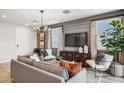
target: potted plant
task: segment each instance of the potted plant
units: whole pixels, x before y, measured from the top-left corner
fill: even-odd
[[[101,44],[105,47],[106,47],[107,50],[109,54],[115,55],[116,53],[116,57],[119,50],[120,52],[124,47],[124,37],[123,32],[124,34],[124,29],[122,20],[116,19],[117,20],[112,20],[110,24],[110,25],[113,27],[109,29],[104,32],[103,33],[100,37],[101,39]],[[117,57],[116,60],[117,62]]]
[[[35,48],[33,52],[37,54],[39,56],[41,56],[41,49],[39,48]]]
[[[56,59],[59,63],[61,61],[63,57],[61,56],[57,56]]]

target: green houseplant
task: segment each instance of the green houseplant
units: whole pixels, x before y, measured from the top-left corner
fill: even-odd
[[[57,56],[56,59],[57,61],[61,61],[63,57],[61,56]]]
[[[39,48],[35,48],[33,52],[37,54],[39,57],[41,54],[41,49]]]
[[[117,20],[112,20],[110,24],[110,25],[113,27],[109,29],[104,32],[103,33],[100,37],[101,39],[101,44],[105,47],[106,47],[107,50],[109,54],[113,54],[111,55],[117,54],[117,52],[122,50],[124,47],[124,37],[123,32],[124,34],[124,29],[122,20],[116,19]]]

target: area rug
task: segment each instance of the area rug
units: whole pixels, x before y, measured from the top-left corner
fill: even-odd
[[[95,74],[100,72],[94,72],[93,70],[89,69],[87,69],[87,75],[86,73],[87,83],[124,83],[124,78],[122,77],[117,77],[112,75],[108,73],[103,73],[102,77],[101,77]],[[100,78],[101,78],[101,79],[100,80]]]

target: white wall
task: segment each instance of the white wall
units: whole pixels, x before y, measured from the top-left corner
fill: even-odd
[[[15,58],[16,56],[16,35],[15,30],[16,32],[16,27],[12,24],[8,24],[1,22],[0,23],[0,62],[2,62],[12,58]]]
[[[34,33],[30,27],[23,26],[10,23],[7,23],[0,21],[0,63],[5,62],[6,62],[11,59],[16,58],[17,55],[20,54],[27,54],[32,53],[33,50],[36,46],[37,48],[37,34],[35,32]],[[19,47],[17,49],[17,45],[18,43]]]
[[[32,28],[28,28],[23,26],[17,26],[16,29],[16,46],[18,43],[19,47],[17,49],[17,53],[16,51],[17,55],[23,55],[30,54],[34,51],[32,50],[37,47],[37,36],[36,32],[33,31]]]

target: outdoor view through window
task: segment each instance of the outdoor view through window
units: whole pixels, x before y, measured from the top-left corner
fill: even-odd
[[[97,47],[96,45],[98,51],[99,50],[106,50],[105,46],[104,48],[103,45],[101,44],[101,40],[100,35],[104,34],[102,33],[109,29],[113,27],[110,25],[110,24],[112,20],[117,19],[121,19],[119,18],[111,18],[113,19],[108,19],[96,21],[96,43]]]
[[[52,28],[52,48],[58,48],[59,39],[59,35],[61,30],[60,28],[62,27],[55,27],[57,28]]]

